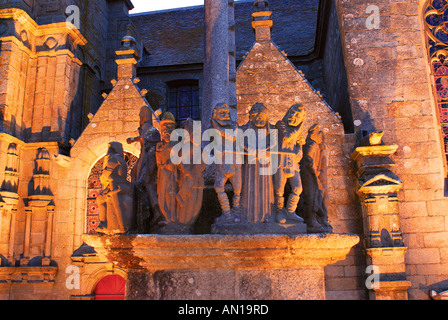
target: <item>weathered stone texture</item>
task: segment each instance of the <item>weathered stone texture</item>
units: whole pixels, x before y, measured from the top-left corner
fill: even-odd
[[[334,263],[345,258],[353,246],[358,243],[359,237],[352,235],[330,235],[309,235],[293,236],[271,235],[238,236],[220,235],[183,236],[176,237],[153,235],[123,236],[112,236],[84,235],[83,240],[97,251],[99,256],[115,263],[117,267],[129,270],[130,274],[128,288],[128,297],[139,297],[143,299],[182,300],[186,299],[197,300],[255,300],[259,299],[278,300],[316,300],[325,299],[324,276],[323,267],[330,263]]]
[[[294,104],[301,103],[306,107],[307,117],[305,124],[306,130],[316,123],[324,130],[328,157],[328,189],[330,201],[329,216],[330,223],[336,233],[361,233],[362,227],[359,208],[356,202],[354,172],[349,157],[355,142],[354,136],[344,134],[344,129],[341,119],[328,105],[321,96],[292,64],[272,41],[261,41],[255,43],[252,49],[237,70],[238,123],[242,125],[248,121],[248,112],[254,103],[263,102],[270,111],[270,122],[273,124],[282,119],[287,110]],[[348,277],[343,274],[335,274],[326,272],[326,290],[331,293],[330,297],[337,298],[345,295],[362,298],[363,285],[357,274]],[[352,250],[358,255],[362,253],[356,248]],[[347,267],[355,265],[348,263]],[[330,265],[326,270],[332,270]],[[356,259],[358,263],[360,259]]]
[[[81,246],[85,225],[87,179],[92,166],[106,154],[107,143],[113,140],[121,141],[128,152],[139,155],[138,145],[126,145],[126,138],[137,135],[140,107],[147,103],[139,89],[129,77],[110,85],[110,80],[116,76],[115,52],[131,21],[125,12],[129,1],[74,1],[83,11],[80,34],[62,32],[56,22],[61,20],[67,1],[51,2],[37,0],[32,8],[29,1],[6,1],[0,7],[20,7],[38,21],[24,24],[15,14],[3,19],[0,58],[0,112],[4,132],[0,136],[0,181],[4,178],[4,164],[9,143],[16,142],[20,153],[20,181],[18,193],[21,198],[28,198],[37,149],[45,146],[51,157],[50,176],[55,205],[51,254],[59,269],[54,282],[42,280],[54,269],[12,268],[2,266],[0,274],[0,298],[50,299],[76,297],[89,298],[97,282],[108,273],[120,274],[131,282],[148,285],[142,292],[128,292],[128,297],[146,299],[190,298],[199,299],[230,297],[245,299],[270,298],[295,299],[300,295],[288,294],[297,289],[302,296],[320,299],[324,295],[312,296],[305,289],[312,284],[313,270],[292,269],[287,272],[238,271],[222,269],[192,275],[191,270],[130,274],[87,251],[86,255],[72,253]],[[248,55],[248,47],[239,47],[236,57],[245,58],[237,72],[239,124],[245,124],[249,108],[256,102],[263,102],[271,110],[271,124],[281,119],[291,105],[302,102],[308,111],[307,128],[317,122],[325,131],[329,155],[328,175],[330,199],[329,218],[335,232],[363,234],[361,212],[355,189],[355,169],[350,156],[362,132],[383,131],[386,142],[400,146],[394,157],[395,171],[404,184],[398,195],[400,220],[407,250],[405,264],[406,278],[412,282],[409,299],[428,299],[429,288],[445,289],[448,272],[448,202],[443,189],[445,176],[441,140],[431,88],[423,22],[424,1],[378,0],[333,0],[338,14],[332,14],[329,26],[340,25],[340,35],[330,27],[324,61],[315,62],[305,71],[327,80],[341,76],[343,69],[336,59],[344,59],[356,134],[345,134],[342,122],[336,114],[339,82],[327,87],[327,103],[277,47],[270,41],[256,42]],[[154,55],[144,55],[142,74],[147,75],[140,86],[158,93],[154,107],[166,107],[166,82],[176,79],[175,73],[183,73],[182,78],[196,79],[202,88],[202,46],[186,47],[184,57],[173,51],[164,57],[167,50],[145,38],[146,49]],[[326,299],[368,299],[365,283],[366,257],[359,243],[344,260],[325,267]],[[30,248],[31,259],[40,256],[45,245],[46,211],[39,209],[33,213]],[[96,113],[83,133],[72,131],[66,136],[76,138],[70,159],[57,157],[66,122],[82,128],[76,115]],[[14,251],[17,259],[24,251],[26,220],[25,204],[20,201],[15,216]],[[179,38],[200,42],[203,38],[202,11],[196,8],[190,17],[194,22],[193,30],[183,29],[174,24]],[[70,291],[65,286],[65,268],[73,264],[84,267],[81,289]],[[170,58],[185,58],[193,70],[171,69],[175,72],[159,73],[149,67],[157,66],[156,55],[164,65],[170,64]],[[6,209],[1,207],[0,253],[8,252],[10,223]],[[271,4],[274,14],[273,38],[283,48],[289,48],[289,43],[301,43],[281,33],[290,24],[276,25],[275,3]],[[312,52],[315,35],[313,22],[299,38],[307,38],[307,46],[297,46],[297,51],[284,53],[296,56]],[[100,109],[80,110],[96,91],[112,89]],[[368,29],[366,22],[370,15],[366,11],[368,5],[377,5],[380,10],[380,29]],[[293,5],[303,7],[304,22],[316,16],[316,0]],[[89,41],[81,50],[74,50],[67,39],[83,42],[81,34]],[[283,8],[281,18],[290,23],[304,23],[297,16],[287,17]],[[236,39],[250,45],[254,33],[250,32]],[[339,45],[339,35],[344,56],[334,54],[331,50]],[[51,51],[50,35],[63,47]],[[241,25],[251,23],[249,14],[237,21]],[[132,19],[143,26],[148,18],[136,16]],[[240,6],[249,13],[253,5],[247,1]],[[28,283],[21,273],[28,274],[36,283]],[[77,84],[84,82],[91,92],[83,91]],[[8,283],[12,278],[18,284],[13,291]],[[215,287],[216,291],[204,293],[206,288]],[[152,37],[149,27],[141,31]],[[222,279],[233,279],[232,285]]]
[[[347,77],[343,52],[341,44],[341,40],[339,28],[339,24],[335,1],[327,1],[326,4],[329,8],[329,15],[326,33],[325,46],[322,59],[323,71],[323,75],[325,83],[324,95],[325,99],[335,112],[337,112],[341,115],[346,133],[352,133],[354,129],[352,113],[347,83]]]
[[[78,44],[82,45],[87,42],[76,29],[68,29],[65,23],[53,24],[49,26],[39,26],[23,11],[16,9],[6,9],[1,12],[2,18],[10,21],[8,29],[3,34],[0,62],[2,67],[1,103],[4,107],[2,123],[7,132],[23,140],[38,141],[60,141],[64,138],[66,121],[78,84],[79,70],[81,63],[73,54]]]
[[[442,165],[442,145],[436,118],[436,111],[433,103],[428,68],[428,59],[424,42],[425,37],[422,18],[424,1],[389,1],[357,2],[337,1],[338,11],[348,74],[349,88],[353,111],[354,119],[361,121],[361,125],[356,128],[356,132],[377,130],[385,132],[385,140],[400,145],[395,157],[397,175],[403,180],[403,190],[399,193],[400,205],[400,215],[405,243],[409,248],[406,257],[406,265],[407,279],[413,283],[409,291],[409,299],[428,299],[428,289],[438,283],[434,279],[427,277],[420,264],[424,264],[441,278],[448,276],[448,269],[441,261],[442,252],[446,252],[447,244],[439,239],[446,233],[448,216],[443,207],[448,207],[448,202],[443,196],[444,169]],[[365,13],[368,5],[377,5],[380,10],[380,28],[369,30],[366,23],[369,14]]]
[[[199,273],[194,270],[178,271],[168,271],[158,272],[148,275],[148,272],[131,272],[128,279],[131,287],[139,288],[139,291],[130,291],[127,298],[137,300],[227,300],[231,298],[239,300],[325,300],[325,292],[314,290],[317,286],[323,288],[323,282],[315,279],[322,279],[322,271],[318,269],[310,269],[282,271],[278,270],[267,271],[242,271],[227,269],[218,269],[214,270],[204,270]]]
[[[74,262],[69,258],[82,243],[81,239],[86,223],[85,213],[86,207],[87,178],[93,165],[105,155],[107,143],[113,140],[121,141],[129,152],[138,155],[140,151],[136,145],[127,145],[126,139],[137,135],[140,107],[148,103],[133,81],[136,72],[131,66],[132,76],[117,81],[104,107],[92,121],[92,130],[86,129],[84,138],[74,145],[72,158],[60,154],[59,142],[63,142],[67,122],[71,121],[68,111],[76,102],[75,93],[79,91],[79,74],[82,69],[78,55],[86,62],[97,54],[105,64],[100,46],[96,41],[108,46],[106,39],[93,40],[94,50],[89,52],[89,57],[74,50],[78,44],[85,44],[85,40],[76,29],[68,30],[65,23],[60,24],[54,23],[41,26],[19,10],[0,11],[0,14],[11,22],[8,31],[11,35],[2,34],[0,61],[1,74],[0,91],[3,133],[0,134],[0,176],[3,182],[6,153],[10,143],[16,143],[20,157],[18,193],[21,199],[14,214],[15,229],[11,232],[12,224],[2,198],[0,209],[2,229],[0,236],[0,245],[2,257],[2,267],[0,271],[2,299],[68,299],[77,293],[65,287],[66,274],[55,270],[63,271]],[[46,208],[34,208],[30,210],[26,206],[28,197],[32,194],[36,153],[39,148],[45,148],[49,153],[49,183],[53,198],[55,211],[51,214]],[[91,21],[82,21],[91,40],[92,33],[101,37],[104,33],[96,33],[100,28],[107,27],[106,19],[112,19],[110,26],[122,17],[127,18],[107,36],[111,39],[119,33],[125,34],[129,20],[125,10],[119,10],[119,2],[109,8],[105,1],[85,3],[99,5],[89,15]],[[58,264],[57,268],[50,266],[48,270],[43,267],[44,255],[51,258],[51,265]],[[51,35],[60,45],[55,51],[48,47],[54,44],[48,40]],[[28,256],[20,267],[14,267],[26,250]],[[64,12],[66,4],[61,2],[54,14]],[[16,34],[14,30],[26,30],[27,38],[20,34]],[[6,256],[12,244],[14,257]],[[101,27],[91,28],[96,18]],[[100,19],[93,13],[104,9]],[[18,285],[11,289],[11,279]],[[115,65],[115,50],[111,64]],[[114,42],[114,49],[121,47]]]

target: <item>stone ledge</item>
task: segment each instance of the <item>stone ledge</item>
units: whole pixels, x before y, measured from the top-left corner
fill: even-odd
[[[372,288],[376,291],[396,291],[400,290],[404,291],[410,288],[411,286],[411,282],[406,280],[398,280],[394,281],[382,281],[378,282],[378,287],[376,288]]]
[[[255,224],[249,223],[216,223],[212,225],[211,234],[232,235],[262,234],[267,235],[267,234],[288,235],[293,236],[307,233],[307,227],[305,223],[286,224],[274,223],[259,223]]]
[[[323,267],[345,259],[352,247],[359,243],[359,236],[349,234],[319,234],[294,236],[280,235],[184,235],[176,236],[154,235],[117,235],[113,236],[84,234],[83,241],[88,245],[94,248],[97,253],[121,268],[132,270],[144,269],[149,271],[195,269],[209,269],[220,268],[264,270],[269,269],[282,269]]]

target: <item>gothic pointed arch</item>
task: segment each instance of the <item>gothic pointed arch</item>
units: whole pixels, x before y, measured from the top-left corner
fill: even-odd
[[[87,197],[86,220],[86,233],[90,234],[94,233],[100,222],[98,209],[97,198],[102,189],[103,189],[100,181],[100,177],[103,171],[103,167],[104,157],[103,157],[97,161],[91,170],[89,175],[87,188]],[[138,157],[128,152],[124,152],[124,157],[126,161],[127,165],[127,180],[131,183],[131,173],[134,166],[138,160]]]
[[[423,15],[425,26],[426,42],[431,74],[433,91],[438,121],[440,126],[440,132],[442,137],[443,147],[445,174],[448,174],[447,166],[448,160],[448,0],[427,0],[423,8]]]

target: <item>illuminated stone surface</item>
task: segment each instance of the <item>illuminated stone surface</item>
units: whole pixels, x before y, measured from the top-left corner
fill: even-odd
[[[345,259],[351,248],[359,242],[359,236],[344,234],[321,234],[296,236],[276,235],[208,235],[186,236],[134,235],[123,236],[83,235],[83,241],[116,267],[126,270],[129,274],[128,292],[129,298],[164,299],[244,299],[325,299],[324,267]]]

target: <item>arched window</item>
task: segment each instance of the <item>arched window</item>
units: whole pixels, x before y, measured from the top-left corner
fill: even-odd
[[[424,15],[426,26],[428,53],[429,53],[435,98],[438,108],[437,107],[439,122],[444,142],[445,162],[445,169],[447,168],[448,158],[448,27],[448,0],[429,0]]]
[[[95,300],[125,300],[125,291],[126,281],[121,276],[117,275],[108,275],[100,280],[96,287],[94,292]]]
[[[168,83],[168,109],[175,117],[176,121],[180,122],[188,118],[192,118],[194,120],[201,120],[201,111],[199,99],[199,86],[197,80],[178,80],[176,81],[172,81]]]
[[[98,205],[96,200],[102,188],[100,180],[101,174],[102,176],[104,156],[95,164],[90,173],[88,180],[87,204],[86,223],[86,233],[93,234],[100,223],[99,218]],[[127,165],[128,172],[127,176],[127,180],[131,182],[131,171],[138,159],[138,158],[130,153],[125,152],[124,154]]]

